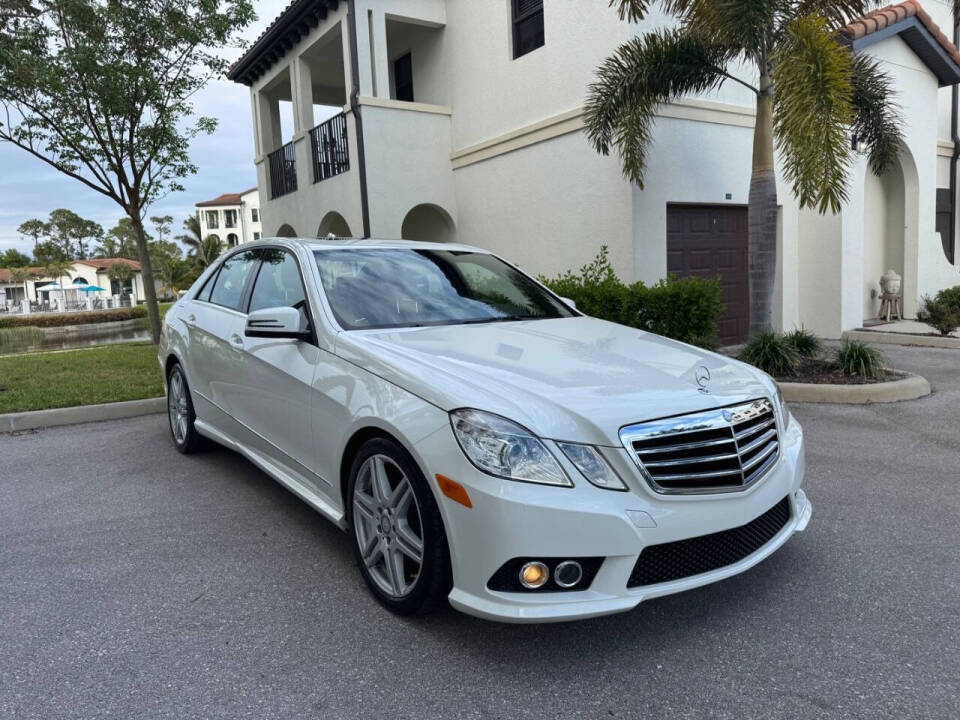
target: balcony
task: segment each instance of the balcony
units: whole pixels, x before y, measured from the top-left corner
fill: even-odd
[[[268,154],[268,167],[271,199],[277,198],[297,190],[297,180],[295,148],[293,141]]]
[[[346,117],[343,112],[314,127],[310,132],[310,139],[313,168],[313,182],[317,183],[350,170]]]

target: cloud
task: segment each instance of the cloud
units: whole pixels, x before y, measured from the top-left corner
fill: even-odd
[[[194,211],[194,204],[228,192],[235,192],[256,186],[253,138],[249,88],[223,79],[211,82],[193,98],[196,115],[215,117],[219,124],[214,134],[197,137],[191,146],[191,158],[199,171],[184,181],[185,191],[168,195],[150,208],[149,215],[173,215],[175,231],[179,232],[183,220]],[[65,206],[84,217],[95,220],[108,229],[122,217],[122,210],[112,200],[61,174],[40,160],[7,143],[0,143],[0,253],[12,246],[24,252],[32,251],[32,241],[19,235],[16,228],[24,221],[33,218],[45,219],[51,210]],[[251,43],[287,5],[287,0],[265,0],[255,4],[259,19],[243,32],[242,37]],[[224,52],[231,61],[239,57],[241,51]]]

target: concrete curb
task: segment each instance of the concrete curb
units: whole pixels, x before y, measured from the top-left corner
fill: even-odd
[[[34,429],[119,419],[166,412],[166,399],[162,397],[148,399],[31,411],[4,414],[0,414],[0,432],[15,432]]]
[[[939,348],[960,349],[960,338],[946,336],[924,335],[918,335],[902,333],[856,330],[843,332],[842,338],[872,343]]]
[[[792,402],[851,404],[886,403],[916,399],[930,394],[931,390],[929,383],[925,378],[913,374],[895,381],[858,385],[838,385],[803,383],[778,383],[785,401]]]

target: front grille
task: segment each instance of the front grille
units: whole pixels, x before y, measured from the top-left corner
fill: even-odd
[[[632,571],[628,581],[629,588],[656,584],[693,576],[733,564],[747,557],[761,548],[780,532],[790,518],[789,498],[785,497],[779,503],[759,517],[742,526],[703,536],[662,544],[649,546],[643,549]]]
[[[623,444],[634,457],[653,489],[662,493],[696,493],[744,490],[775,464],[779,454],[779,441],[772,401],[761,399],[725,408],[633,425],[622,429],[620,434]]]

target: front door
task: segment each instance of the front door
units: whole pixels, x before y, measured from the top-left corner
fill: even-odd
[[[718,325],[718,338],[721,345],[732,345],[744,342],[747,338],[749,329],[748,250],[747,208],[742,206],[667,204],[667,271],[678,276],[720,277],[724,310]]]

